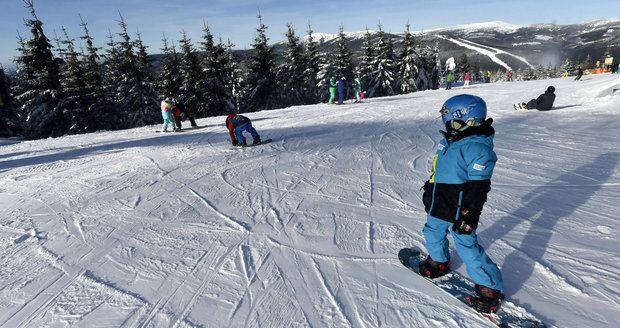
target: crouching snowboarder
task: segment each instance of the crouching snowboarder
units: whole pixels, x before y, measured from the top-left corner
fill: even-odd
[[[491,185],[490,181],[497,158],[493,150],[494,131],[491,118],[486,119],[487,107],[482,98],[470,95],[458,95],[448,99],[443,105],[440,111],[446,130],[434,156],[430,178],[424,185],[423,203],[428,216],[423,231],[428,257],[418,265],[420,274],[432,279],[442,276],[450,272],[450,258],[448,233],[452,234],[457,253],[467,267],[468,274],[475,284],[476,295],[469,296],[467,300],[472,307],[481,312],[497,312],[504,297],[504,291],[501,273],[498,267],[488,256],[478,242],[476,232],[480,215]]]
[[[181,121],[182,119],[182,115],[185,115],[189,120],[192,128],[196,128],[198,127],[196,123],[194,118],[193,111],[183,103],[176,103],[176,104],[174,108],[174,119],[176,126],[176,130],[180,131],[182,129],[182,125]]]
[[[226,123],[233,146],[247,146],[246,140],[243,134],[244,130],[250,133],[253,138],[253,144],[256,145],[261,143],[260,137],[256,130],[253,127],[250,119],[242,115],[234,114],[229,114],[226,119]]]
[[[532,99],[527,103],[516,104],[515,107],[516,110],[531,110],[536,109],[542,111],[551,110],[556,96],[554,93],[555,91],[555,86],[549,86],[546,91],[537,98],[536,99]]]

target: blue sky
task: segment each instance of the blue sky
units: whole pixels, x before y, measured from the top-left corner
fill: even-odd
[[[250,48],[258,22],[256,17],[259,7],[268,28],[268,35],[271,42],[283,40],[287,22],[294,24],[298,34],[304,34],[309,22],[316,32],[336,33],[341,24],[346,31],[358,31],[368,27],[374,30],[380,21],[386,31],[401,32],[408,21],[414,31],[463,24],[498,20],[521,25],[554,22],[560,24],[578,23],[598,19],[620,17],[620,0],[600,0],[589,3],[573,0],[471,0],[467,1],[447,0],[366,0],[344,1],[216,0],[34,0],[38,17],[43,21],[46,35],[53,39],[55,29],[59,33],[62,26],[66,27],[73,38],[77,39],[81,34],[79,14],[87,21],[97,44],[104,45],[109,30],[114,33],[118,31],[118,10],[122,13],[132,34],[139,30],[151,53],[160,53],[162,32],[170,39],[178,40],[181,31],[186,31],[195,43],[199,41],[203,19],[208,22],[214,34],[233,41],[240,48]],[[16,54],[16,31],[29,38],[29,31],[23,26],[23,19],[29,17],[28,11],[24,8],[22,0],[0,0],[0,63],[7,65]]]

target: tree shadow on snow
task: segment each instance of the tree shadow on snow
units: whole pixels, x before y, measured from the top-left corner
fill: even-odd
[[[523,239],[520,248],[516,249],[505,258],[502,273],[504,280],[505,293],[509,297],[524,287],[527,280],[533,275],[535,267],[538,264],[554,273],[553,264],[543,259],[556,226],[564,220],[573,220],[572,215],[598,191],[611,176],[620,158],[620,153],[610,152],[599,156],[590,163],[581,166],[571,172],[564,173],[548,183],[533,190],[521,199],[522,207],[498,221],[488,228],[482,234],[499,240],[518,225],[526,221],[530,221],[530,226]],[[510,300],[532,312],[549,324],[554,322],[549,318],[541,318],[529,304],[519,304],[512,299]]]

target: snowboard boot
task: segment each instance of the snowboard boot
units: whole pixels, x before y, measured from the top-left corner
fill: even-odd
[[[419,273],[423,276],[432,279],[443,276],[447,274],[451,271],[450,268],[450,261],[444,262],[437,262],[433,260],[430,256],[426,256],[426,260],[419,262]]]
[[[480,312],[487,313],[496,313],[499,309],[504,298],[504,295],[498,290],[493,289],[488,287],[475,284],[475,290],[476,294],[467,297],[466,299],[470,306],[476,310]]]
[[[257,145],[261,143],[261,139],[260,136],[257,136],[253,141],[253,145]]]

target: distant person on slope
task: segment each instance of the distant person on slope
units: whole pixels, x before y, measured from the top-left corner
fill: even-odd
[[[454,74],[452,71],[449,71],[446,78],[446,90],[450,90],[452,87],[452,85],[454,82],[455,81]]]
[[[512,82],[513,80],[513,71],[511,70],[509,70],[507,74],[507,81]]]
[[[556,96],[554,93],[556,88],[553,86],[549,86],[546,91],[542,94],[536,99],[531,99],[527,104],[523,103],[519,105],[519,108],[514,109],[521,110],[531,110],[536,109],[542,111],[551,110]]]
[[[245,116],[232,113],[227,116],[226,123],[233,146],[247,146],[246,140],[243,134],[244,130],[250,133],[253,138],[253,145],[262,143],[259,135],[252,125],[251,120]]]
[[[336,98],[336,90],[337,84],[335,79],[336,78],[332,76],[329,81],[329,99],[328,103],[331,104],[333,104]]]
[[[469,71],[465,73],[464,80],[464,87],[469,87],[469,86],[471,79],[471,74]]]
[[[476,231],[481,213],[491,187],[490,181],[497,158],[493,150],[494,131],[491,118],[486,119],[487,108],[484,100],[476,96],[463,94],[449,98],[443,105],[440,111],[446,130],[435,155],[429,180],[424,185],[423,201],[427,215],[427,220],[423,230],[428,255],[425,261],[419,263],[419,273],[431,279],[442,276],[450,272],[450,255],[448,233],[452,234],[457,253],[467,267],[467,273],[475,284],[476,294],[467,298],[471,306],[480,312],[497,312],[504,297],[504,291],[501,273],[498,267],[488,256],[478,243]]]
[[[360,96],[361,94],[362,87],[361,85],[361,81],[359,77],[356,77],[354,81],[355,81],[355,92],[356,102],[360,102],[361,100]]]
[[[174,118],[176,126],[176,129],[180,131],[182,128],[181,119],[184,114],[189,120],[192,128],[196,128],[198,127],[196,123],[193,114],[193,112],[186,104],[178,102],[175,104],[174,111]]]
[[[575,79],[576,80],[580,80],[583,75],[584,72],[582,68],[579,66],[577,70],[577,75]]]
[[[171,97],[166,97],[161,103],[161,107],[162,117],[164,121],[162,129],[163,132],[168,132],[168,125],[170,124],[173,129],[174,129],[173,111],[174,105],[174,99]]]
[[[491,82],[491,78],[492,74],[489,70],[488,72],[487,70],[485,78],[486,79],[485,81],[486,83],[490,83]]]
[[[343,104],[345,97],[346,88],[345,83],[345,77],[343,77],[337,82],[338,100],[338,104],[341,105]]]

